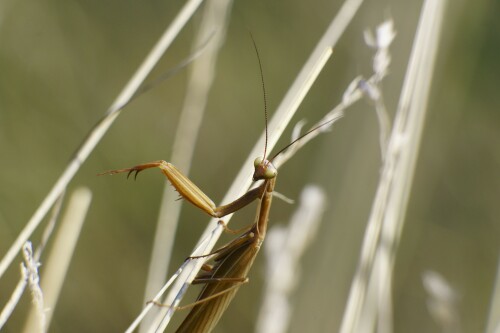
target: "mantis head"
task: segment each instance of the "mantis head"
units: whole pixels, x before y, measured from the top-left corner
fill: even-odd
[[[254,161],[254,168],[255,168],[253,176],[253,180],[255,181],[263,179],[266,180],[274,178],[277,176],[277,170],[272,163],[268,160],[261,157],[257,157]]]

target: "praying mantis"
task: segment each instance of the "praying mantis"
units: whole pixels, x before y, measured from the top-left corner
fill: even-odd
[[[259,157],[255,159],[254,166],[253,181],[263,180],[262,184],[251,190],[232,202],[222,206],[216,206],[211,199],[188,178],[172,164],[165,161],[156,161],[135,166],[131,168],[108,171],[104,174],[114,174],[127,172],[129,176],[150,168],[159,168],[178,192],[181,197],[208,214],[213,217],[219,218],[237,211],[254,201],[259,199],[255,222],[240,236],[207,256],[213,256],[213,266],[204,265],[201,273],[193,280],[193,284],[206,283],[197,299],[193,304],[184,307],[192,307],[192,309],[178,328],[176,332],[206,333],[212,331],[234,297],[240,286],[248,282],[247,275],[265,238],[267,229],[269,213],[278,172],[272,162],[275,157],[306,136],[335,121],[339,118],[335,117],[315,127],[287,146],[270,159]],[[233,233],[224,223],[220,221],[226,231]]]
[[[254,180],[265,180],[262,184],[228,205],[216,207],[211,200],[201,190],[170,163],[163,161],[159,161],[140,165],[127,169],[109,171],[108,175],[123,172],[136,173],[149,168],[159,168],[166,176],[182,197],[211,216],[219,218],[238,210],[257,199],[260,200],[255,223],[242,235],[213,253],[214,266],[204,266],[205,272],[198,276],[192,283],[206,283],[191,311],[176,332],[209,332],[213,329],[235,295],[240,285],[248,282],[247,275],[265,237],[271,201],[276,179],[277,171],[269,160],[257,158],[255,164]]]
[[[254,46],[258,57],[264,94],[264,109],[266,121],[266,142],[264,146],[264,153],[262,157],[257,157],[254,161],[253,181],[263,181],[260,185],[250,190],[240,197],[226,205],[218,206],[195,184],[171,163],[162,160],[138,165],[130,168],[107,171],[103,174],[129,173],[127,177],[135,173],[135,178],[141,171],[152,168],[158,168],[166,177],[181,197],[214,218],[221,218],[229,214],[236,212],[258,199],[257,211],[254,223],[250,226],[237,238],[206,256],[212,257],[213,265],[205,264],[197,277],[193,280],[193,284],[205,284],[197,299],[194,303],[179,308],[192,308],[176,332],[202,333],[211,332],[218,322],[241,286],[249,281],[247,276],[265,238],[268,224],[269,213],[278,172],[272,160],[307,136],[336,121],[340,117],[334,117],[313,128],[286,146],[271,158],[267,159],[267,109],[265,95],[265,89],[260,58],[254,41]],[[224,230],[230,233],[238,233],[231,230],[220,220]]]

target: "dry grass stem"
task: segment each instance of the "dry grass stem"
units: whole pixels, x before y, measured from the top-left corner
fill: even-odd
[[[488,317],[485,332],[488,333],[496,333],[500,332],[500,259],[498,262],[496,274],[495,279],[493,286],[493,290],[490,305]]]
[[[21,297],[28,283],[28,272],[25,265],[21,263],[21,277],[9,300],[0,314],[0,329],[2,328],[18,304]],[[65,192],[64,191],[54,204],[51,215],[42,236],[41,242],[35,251],[33,257],[33,261],[38,262],[53,231],[57,222],[60,213]]]
[[[289,299],[300,278],[300,259],[310,242],[315,238],[322,216],[326,202],[325,194],[319,187],[310,185],[305,187],[301,194],[300,204],[287,227],[276,226],[269,230],[266,244],[264,248],[267,260],[266,279],[266,285],[263,293],[264,298],[257,321],[256,332],[267,333],[282,333],[287,332],[292,312],[292,308]]]
[[[219,51],[225,40],[226,32],[232,1],[228,0],[209,0],[204,7],[203,18],[198,30],[198,34],[193,43],[193,52],[213,34],[208,49],[204,52],[203,56],[193,63],[187,86],[187,92],[174,139],[170,161],[188,176],[193,154],[211,86],[215,75],[215,67]],[[150,301],[152,296],[159,290],[164,283],[168,268],[178,222],[182,205],[177,200],[177,193],[165,182],[153,246],[144,298],[145,302]],[[146,328],[150,326],[153,318],[148,316],[141,325],[140,332],[146,332]]]
[[[370,332],[376,329],[381,332],[392,332],[392,309],[391,300],[392,272],[409,196],[423,126],[437,48],[443,16],[444,1],[429,0],[424,4],[399,104],[382,171],[379,185],[366,230],[362,248],[360,261],[352,284],[341,328],[341,333],[360,332]]]
[[[5,305],[0,314],[0,329],[5,325],[8,320],[18,304],[21,297],[22,296],[27,285],[27,273],[24,264],[20,264],[20,272],[21,276],[20,280],[16,286],[10,297],[8,301]]]
[[[31,292],[31,296],[33,307],[33,325],[30,332],[45,332],[47,329],[47,322],[46,309],[44,297],[44,294],[40,285],[40,278],[38,270],[40,264],[33,256],[32,244],[28,240],[23,247],[24,264],[22,269],[24,271],[22,275],[26,277],[29,288]]]
[[[462,331],[460,321],[460,314],[458,306],[459,296],[457,292],[443,276],[434,271],[425,271],[422,275],[422,280],[424,288],[428,294],[427,305],[429,312],[436,322],[441,328],[441,332],[446,333],[459,333]]]
[[[203,0],[190,0],[184,6],[180,12],[171,24],[165,31],[163,35],[105,114],[104,118],[93,128],[61,175],[12,245],[0,263],[0,278],[12,262],[22,246],[27,240],[40,223],[59,196],[60,196],[81,166],[110,127],[119,115],[122,107],[132,98],[150,72],[194,13]]]
[[[132,333],[141,323],[144,319],[146,315],[150,312],[152,308],[156,307],[155,303],[161,303],[161,298],[166,291],[182,272],[189,262],[190,261],[185,261],[173,275],[169,279],[165,284],[156,294],[152,299],[150,299],[145,307],[127,329],[125,332],[128,333]],[[206,243],[202,242],[194,252],[201,253],[206,246]]]
[[[90,205],[92,195],[89,189],[85,188],[78,188],[72,193],[65,212],[61,220],[61,225],[54,240],[54,243],[44,265],[44,269],[41,280],[41,287],[44,293],[45,305],[47,309],[46,318],[46,329],[48,329],[54,312],[56,307],[57,301],[67,273],[77,242],[79,238],[81,229]],[[24,328],[24,332],[34,332],[36,325],[36,317],[32,310]]]

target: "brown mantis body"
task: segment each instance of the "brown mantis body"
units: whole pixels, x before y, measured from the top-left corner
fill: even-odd
[[[257,198],[261,198],[257,210],[256,220],[250,229],[221,249],[213,259],[215,264],[206,273],[202,273],[192,282],[197,283],[206,283],[197,300],[198,302],[184,320],[176,332],[210,332],[215,326],[236,294],[240,286],[248,281],[247,276],[266,234],[269,214],[276,177],[276,172],[272,178],[266,180],[255,190],[256,198],[246,198],[252,201]],[[258,167],[268,167],[267,163],[272,167],[271,163],[267,161],[256,167],[253,180],[262,179],[256,177]]]

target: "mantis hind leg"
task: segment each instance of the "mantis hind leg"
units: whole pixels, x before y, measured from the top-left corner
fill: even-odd
[[[207,254],[196,256],[191,256],[185,259],[187,260],[196,259],[210,257],[218,254],[218,258],[223,257],[227,254],[232,252],[236,249],[247,244],[248,242],[253,240],[256,236],[254,232],[249,230],[238,238],[227,244]],[[205,265],[204,270],[209,270],[210,265]]]
[[[228,227],[226,223],[222,220],[220,220],[219,219],[218,224],[221,225],[224,231],[225,232],[233,235],[238,234],[249,231],[253,226],[253,224],[249,225],[239,229],[232,229]]]
[[[226,289],[221,291],[202,299],[186,305],[173,307],[170,305],[154,301],[148,301],[147,304],[151,303],[157,306],[162,307],[174,308],[176,310],[185,310],[204,303],[211,300],[221,296],[235,289],[240,287],[240,286],[249,282],[249,280],[246,276],[245,278],[217,278],[197,279],[193,280],[193,283],[201,283],[230,282],[234,282],[235,284],[231,286]],[[196,280],[200,280],[200,282],[195,282]]]

